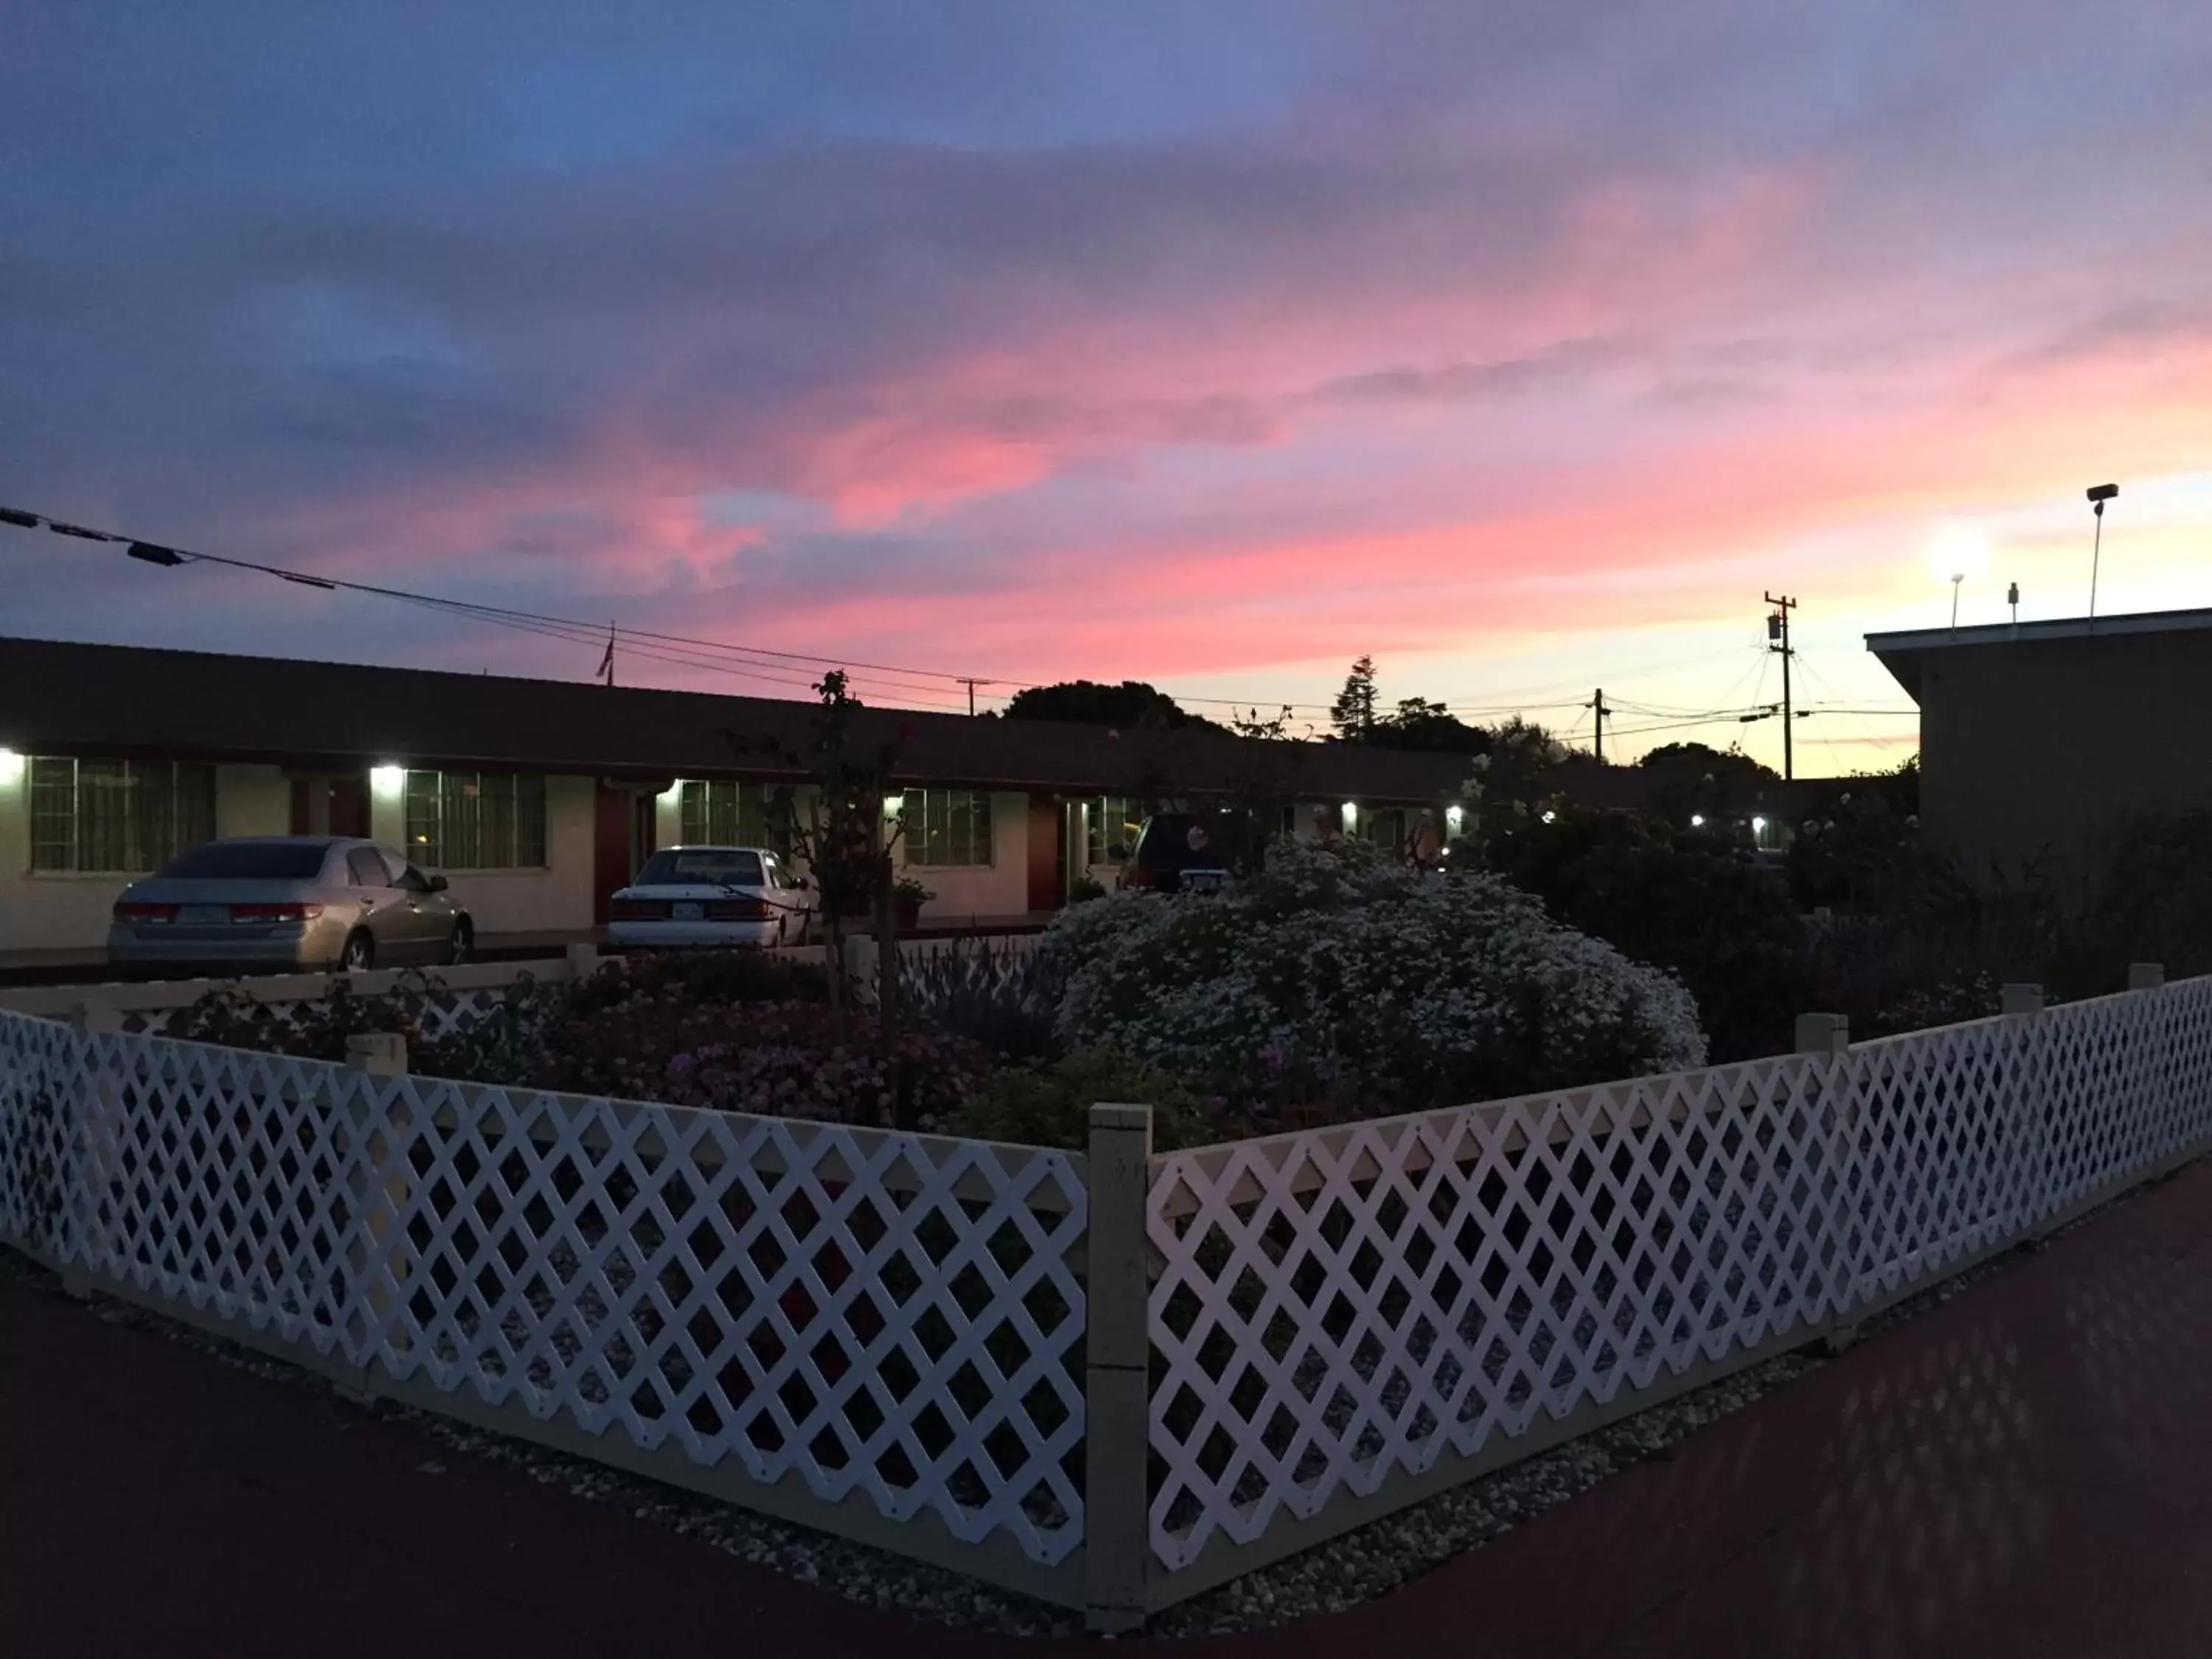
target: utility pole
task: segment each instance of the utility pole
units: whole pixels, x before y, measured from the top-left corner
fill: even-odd
[[[1595,759],[1601,764],[1604,759],[1603,747],[1604,725],[1607,711],[1601,687],[1595,690],[1592,708],[1595,714],[1594,752]]]
[[[1782,716],[1784,720],[1784,780],[1794,780],[1793,720],[1790,669],[1794,653],[1790,641],[1790,614],[1798,604],[1793,598],[1766,594],[1764,600],[1774,608],[1768,617],[1769,650],[1780,655],[1783,660],[1783,693]]]
[[[976,689],[979,685],[996,684],[994,680],[956,676],[956,683],[963,684],[968,688],[969,714],[971,718],[976,715],[975,696]]]

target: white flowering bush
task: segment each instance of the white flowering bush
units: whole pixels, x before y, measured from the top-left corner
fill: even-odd
[[[1066,912],[1040,943],[1038,992],[1056,999],[1056,1032],[1068,1050],[1111,1049],[1200,1092],[1237,1127],[1261,1131],[1289,1121],[1380,1115],[1699,1066],[1706,1051],[1693,1000],[1676,981],[1547,917],[1538,902],[1490,875],[1415,872],[1364,843],[1282,844],[1263,870],[1216,896],[1120,893]]]

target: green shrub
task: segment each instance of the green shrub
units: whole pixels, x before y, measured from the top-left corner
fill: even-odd
[[[1079,1151],[1087,1145],[1089,1109],[1095,1103],[1142,1103],[1153,1107],[1154,1147],[1165,1151],[1214,1140],[1205,1106],[1188,1090],[1158,1073],[1111,1050],[1094,1049],[999,1071],[964,1105],[957,1133],[984,1139]]]

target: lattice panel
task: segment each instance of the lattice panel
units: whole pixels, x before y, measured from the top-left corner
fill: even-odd
[[[33,1185],[19,1171],[44,1167],[49,1140],[24,1103],[44,1092],[67,1102],[60,1141],[76,1149],[61,1177],[67,1257],[161,1295],[434,1386],[656,1446],[672,1442],[702,1466],[733,1458],[757,1480],[797,1480],[829,1504],[857,1492],[893,1520],[933,1515],[963,1540],[1007,1533],[1033,1561],[1061,1562],[1080,1542],[1084,1295],[1075,1266],[1088,1212],[1079,1159],[1054,1152],[645,1105],[472,1087],[126,1034],[86,1036],[50,1022],[0,1014],[0,1231],[25,1238]]]
[[[1680,1370],[1826,1316],[1847,1285],[1834,1106],[1820,1066],[1795,1058],[1173,1154],[1156,1163],[1147,1228],[1162,1267],[1152,1292],[1152,1336],[1166,1370],[1153,1395],[1152,1448],[1164,1472],[1152,1505],[1154,1548],[1170,1569],[1188,1564],[1217,1528],[1241,1544],[1256,1540],[1279,1511],[1311,1517],[1340,1491],[1370,1495],[1395,1473],[1425,1470],[1448,1446],[1463,1453]]]
[[[431,992],[419,994],[418,1035],[422,1040],[441,1040],[466,1032],[487,1017],[497,1013],[506,1003],[510,988],[503,986],[459,989],[442,986]],[[185,1012],[184,1005],[173,1007],[125,1010],[118,1017],[120,1029],[128,1035],[167,1036],[173,1021]],[[268,1001],[261,1006],[283,1024],[297,1027],[303,1017],[319,1005],[309,1000],[288,999]]]
[[[2212,1139],[2212,981],[1869,1043],[1833,1060],[1793,1058],[1173,1154],[1154,1161],[1147,1226],[1156,1261],[1150,1320],[1162,1370],[1152,1397],[1152,1547],[1170,1571],[1194,1563],[1212,1537],[1251,1545],[1282,1515],[1312,1517],[1340,1492],[1367,1496],[1431,1466],[1447,1446],[1461,1455],[1739,1352],[1936,1278],[1978,1252],[2024,1237],[2063,1209]]]
[[[46,1256],[61,1257],[69,1250],[70,1196],[80,1185],[80,1145],[75,1134],[70,1085],[77,1041],[67,1027],[51,1022],[0,1013],[0,1239],[14,1240]]]

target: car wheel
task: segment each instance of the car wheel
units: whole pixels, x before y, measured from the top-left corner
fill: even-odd
[[[447,965],[459,965],[470,961],[473,950],[473,927],[465,916],[456,919],[445,959]]]
[[[351,973],[367,972],[373,969],[374,961],[374,945],[372,938],[365,932],[356,932],[348,938],[340,957],[339,967],[341,971]]]

